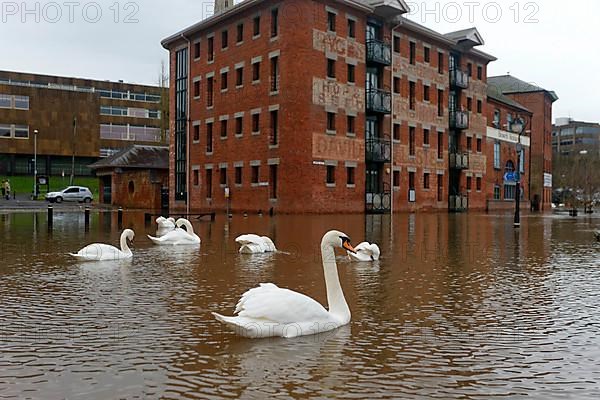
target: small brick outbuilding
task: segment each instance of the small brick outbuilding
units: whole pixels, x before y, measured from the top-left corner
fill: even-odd
[[[100,180],[99,187],[100,197],[98,202],[126,208],[158,210],[168,205],[168,174],[169,152],[168,147],[139,145],[132,145],[111,156],[90,165]]]

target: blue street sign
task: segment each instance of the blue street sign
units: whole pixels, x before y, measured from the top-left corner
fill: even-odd
[[[520,180],[520,174],[519,172],[515,172],[513,177],[515,182],[519,182]]]
[[[508,172],[504,174],[504,181],[509,182],[513,182],[515,177],[513,172]]]

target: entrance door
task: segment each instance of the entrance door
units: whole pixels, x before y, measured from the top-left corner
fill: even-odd
[[[376,89],[380,88],[379,83],[379,72],[377,68],[375,67],[368,67],[367,69],[366,82],[366,88],[368,92],[371,89]]]
[[[103,186],[102,201],[103,204],[112,204],[112,181],[111,176],[103,176],[102,179]]]

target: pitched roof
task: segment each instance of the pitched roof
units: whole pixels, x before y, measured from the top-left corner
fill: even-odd
[[[509,97],[505,95],[500,91],[496,87],[488,85],[487,90],[487,97],[498,102],[514,107],[526,112],[531,113],[531,111],[521,104]]]
[[[488,86],[492,86],[496,88],[496,91],[504,94],[519,93],[523,93],[546,92],[555,101],[559,99],[555,92],[543,88],[532,83],[526,82],[510,75],[503,75],[501,76],[488,77]]]
[[[130,168],[153,169],[168,169],[169,165],[169,148],[161,146],[132,145],[108,157],[100,160],[88,166],[92,169],[115,168]]]
[[[462,42],[468,42],[471,46],[475,46],[484,45],[485,41],[477,29],[475,27],[461,30],[447,33],[444,36],[459,43]]]

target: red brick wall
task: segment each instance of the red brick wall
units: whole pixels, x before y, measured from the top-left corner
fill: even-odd
[[[544,172],[552,174],[552,101],[549,95],[545,92],[539,92],[514,94],[508,95],[517,101],[533,112],[533,117],[530,125],[532,145],[531,150],[531,199],[534,203],[537,195],[541,201],[540,208],[541,211],[551,211],[552,188],[544,188]]]
[[[168,175],[166,171],[130,170],[119,173],[112,173],[112,205],[119,206],[124,208],[149,209],[161,209],[161,187],[168,185]]]
[[[511,208],[505,204],[503,189],[505,169],[506,164],[509,160],[513,162],[517,170],[519,168],[516,147],[516,143],[502,140],[497,140],[488,136],[486,142],[487,174],[485,175],[487,204],[488,209],[491,207],[496,209]],[[506,126],[507,116],[510,112],[514,119],[518,116],[526,117],[527,121],[531,119],[531,114],[517,108],[499,102],[489,98],[487,113],[489,126],[493,127],[494,114],[495,110],[500,110],[500,129],[506,131]],[[530,194],[530,171],[531,147],[527,146],[523,146],[525,157],[525,173],[521,175],[521,186],[524,193],[524,204],[529,204]],[[500,145],[500,169],[494,168],[494,145],[497,141]],[[500,187],[500,200],[495,202],[494,195],[494,186]],[[514,201],[508,201],[509,204],[513,204],[514,209]]]

